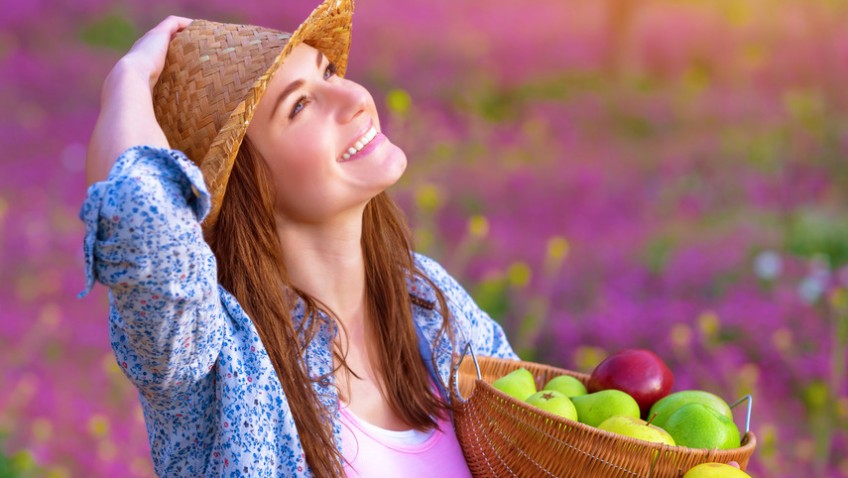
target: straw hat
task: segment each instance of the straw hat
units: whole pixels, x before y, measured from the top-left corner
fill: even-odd
[[[228,24],[197,20],[176,35],[170,43],[163,71],[153,91],[154,111],[171,147],[182,151],[200,167],[211,196],[211,209],[202,226],[209,231],[216,222],[234,160],[254,111],[275,71],[297,44],[305,43],[323,52],[335,64],[340,77],[345,73],[350,43],[353,0],[324,0],[292,34],[255,26]]]

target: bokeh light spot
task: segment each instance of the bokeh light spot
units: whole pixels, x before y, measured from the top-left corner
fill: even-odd
[[[113,442],[109,440],[100,440],[97,445],[97,455],[99,460],[105,462],[113,461],[117,455],[117,448]]]
[[[523,288],[527,286],[531,280],[532,272],[530,268],[526,263],[519,261],[510,265],[507,272],[507,276],[511,285],[517,288]]]
[[[829,295],[829,302],[832,308],[839,313],[844,313],[848,312],[848,289],[838,287],[831,291]]]
[[[479,215],[474,215],[469,219],[468,224],[468,231],[471,236],[475,238],[480,239],[484,238],[488,235],[489,231],[489,224],[488,220],[485,216]]]
[[[713,311],[705,311],[698,316],[697,321],[700,332],[707,338],[713,338],[718,334],[720,326],[720,321],[718,315]]]
[[[814,456],[815,450],[815,445],[813,441],[809,439],[805,438],[799,438],[795,445],[795,457],[803,461],[809,461]]]
[[[414,229],[413,237],[414,236],[416,248],[423,250],[429,250],[433,246],[434,242],[434,236],[432,231],[430,228],[422,227],[418,227]]]
[[[88,431],[94,436],[100,438],[105,437],[109,434],[110,426],[109,419],[105,415],[99,414],[94,414],[89,418],[88,425]]]
[[[589,346],[578,346],[574,352],[573,357],[576,367],[581,371],[591,371],[607,356],[607,352],[603,349],[599,347]]]
[[[841,397],[837,400],[837,404],[836,406],[837,410],[837,414],[842,421],[848,421],[848,397]]]
[[[72,475],[70,471],[66,468],[61,466],[55,466],[48,469],[45,476],[47,478],[70,478]]]
[[[739,386],[738,395],[741,396],[748,394],[753,394],[760,375],[760,369],[756,364],[748,363],[741,366],[738,370],[737,378]]]
[[[778,430],[775,424],[769,422],[761,425],[758,430],[758,436],[760,444],[759,452],[762,456],[767,457],[775,455],[777,442]]]
[[[423,212],[428,213],[432,213],[439,209],[443,202],[442,197],[443,195],[439,187],[433,184],[427,183],[421,186],[416,190],[415,197],[418,208]]]
[[[567,239],[561,236],[557,236],[549,239],[547,243],[547,257],[554,261],[561,261],[566,258],[570,250],[570,245]]]
[[[36,417],[32,423],[32,434],[33,440],[37,443],[47,441],[51,436],[53,432],[53,426],[51,421],[44,417]]]
[[[120,368],[113,354],[110,353],[103,356],[101,362],[102,370],[112,379],[123,377],[123,373]]]
[[[53,329],[61,322],[62,312],[59,306],[54,303],[49,303],[42,307],[38,320],[42,324],[48,329]]]
[[[391,111],[403,116],[408,112],[411,106],[411,97],[404,89],[391,89],[386,96],[386,102],[387,106]]]
[[[691,327],[685,323],[675,323],[670,330],[670,340],[675,347],[682,348],[686,348],[690,346],[693,334]]]
[[[140,458],[135,458],[131,461],[130,468],[132,473],[137,476],[150,476],[153,471],[151,464],[148,460]]]
[[[830,393],[827,384],[819,380],[816,380],[806,387],[803,392],[803,397],[805,402],[810,409],[816,410],[821,409],[826,406],[828,399]]]
[[[792,348],[793,342],[793,336],[791,330],[785,327],[781,327],[774,331],[771,338],[772,343],[776,349],[784,353],[788,352]]]
[[[10,460],[11,468],[20,472],[29,472],[34,470],[37,464],[33,454],[28,450],[21,450],[12,455]]]

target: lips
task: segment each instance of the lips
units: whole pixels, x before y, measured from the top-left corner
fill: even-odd
[[[378,133],[375,127],[372,124],[353,144],[349,146],[339,159],[339,162],[344,162],[355,158],[359,152],[360,152],[370,143],[374,140]]]

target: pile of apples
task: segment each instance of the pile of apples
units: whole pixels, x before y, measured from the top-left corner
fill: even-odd
[[[520,368],[495,380],[492,385],[503,392],[548,412],[604,430],[642,440],[692,448],[721,449],[732,449],[740,446],[740,433],[734,422],[730,407],[722,398],[702,390],[685,390],[672,393],[673,374],[664,362],[652,351],[641,349],[628,349],[610,355],[593,370],[586,386],[574,377],[563,375],[550,379],[541,391],[537,391],[534,377],[526,368]]]

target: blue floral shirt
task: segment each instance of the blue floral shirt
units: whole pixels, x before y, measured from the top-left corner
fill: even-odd
[[[311,476],[286,397],[267,353],[254,326],[235,298],[218,284],[215,257],[204,240],[200,224],[210,207],[210,198],[199,169],[179,151],[137,145],[124,152],[113,167],[107,180],[91,185],[80,212],[85,228],[86,295],[97,280],[109,288],[110,310],[109,324],[111,344],[120,367],[139,391],[157,475],[171,477],[228,476],[272,477]],[[463,288],[435,260],[415,254],[417,266],[443,291],[448,301],[456,344],[445,337],[435,340],[443,319],[437,311],[413,305],[413,318],[418,332],[420,352],[446,401],[451,354],[470,342],[477,354],[517,359],[500,326],[479,308]],[[313,383],[316,393],[334,414],[334,429],[337,446],[341,447],[338,399],[333,377],[331,348],[334,332],[324,325],[305,353],[310,375],[329,377]],[[423,299],[436,301],[428,283],[417,278],[409,281],[410,292]],[[300,304],[293,312],[294,321],[303,318]]]

